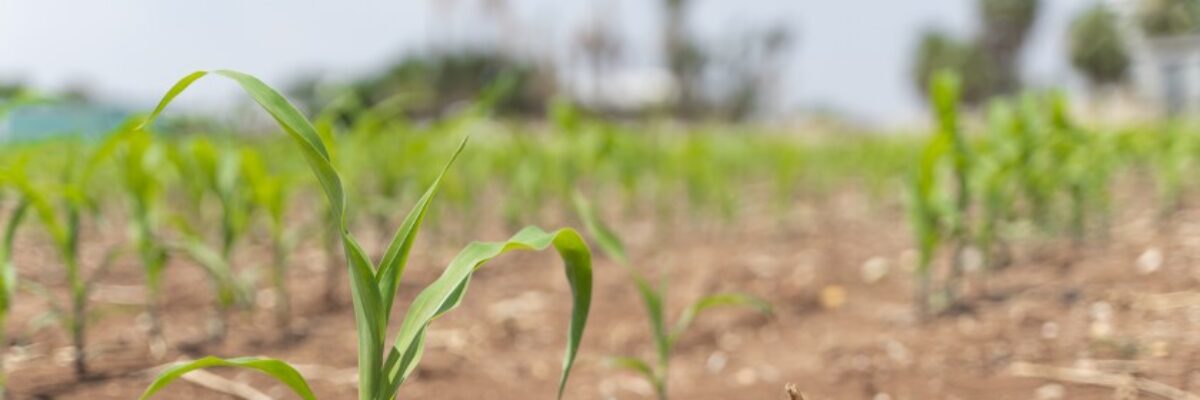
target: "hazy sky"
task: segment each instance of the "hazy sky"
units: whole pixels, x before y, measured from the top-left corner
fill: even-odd
[[[0,0],[0,79],[23,79],[45,88],[81,85],[107,98],[133,106],[149,107],[176,79],[195,69],[230,68],[251,73],[279,86],[304,71],[316,71],[339,77],[369,70],[408,51],[487,38],[524,51],[549,53],[562,60],[580,24],[599,15],[615,21],[627,43],[626,63],[644,68],[657,64],[658,0],[508,0],[511,16],[485,19],[479,0],[338,1],[296,0],[211,0],[186,2],[169,0]],[[973,0],[697,0],[690,21],[701,38],[719,38],[762,24],[784,22],[798,32],[799,42],[781,88],[790,107],[824,105],[881,123],[906,122],[921,114],[921,106],[907,79],[909,56],[921,28],[936,25],[964,34],[974,30]],[[1045,8],[1025,60],[1025,74],[1033,83],[1062,84],[1073,79],[1062,54],[1064,30],[1072,13],[1095,0],[1042,0]],[[237,98],[231,85],[209,84],[182,100],[197,107],[217,106]],[[497,26],[495,20],[512,21],[509,26]]]

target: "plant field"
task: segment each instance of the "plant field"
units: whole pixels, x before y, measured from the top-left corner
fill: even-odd
[[[930,78],[934,123],[928,132],[842,132],[807,135],[790,129],[602,119],[562,102],[550,105],[546,122],[511,121],[492,115],[496,95],[487,93],[455,112],[432,120],[411,120],[387,107],[342,102],[304,114],[268,85],[242,72],[218,71],[189,75],[165,92],[164,101],[102,138],[10,142],[0,147],[0,301],[6,398],[358,399],[527,399],[783,399],[789,382],[813,399],[1054,398],[1146,397],[1193,398],[1199,390],[1200,222],[1191,172],[1200,166],[1200,130],[1182,121],[1139,126],[1097,127],[1076,119],[1063,96],[1035,92],[993,104],[973,114],[961,109],[962,82],[948,72]],[[264,124],[197,130],[173,124],[172,100],[194,86],[232,84],[253,100]]]

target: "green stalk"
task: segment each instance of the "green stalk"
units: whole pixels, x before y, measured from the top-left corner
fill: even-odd
[[[72,313],[69,324],[74,350],[74,370],[77,377],[81,379],[87,375],[88,371],[87,365],[86,334],[88,321],[87,316],[87,285],[81,272],[78,256],[80,221],[78,208],[71,206],[67,210],[68,222],[68,230],[70,237],[68,247],[63,253],[64,260],[67,268],[67,278],[71,295]]]
[[[273,257],[272,268],[272,285],[275,296],[276,305],[275,303],[276,326],[279,331],[284,333],[285,337],[291,330],[291,324],[290,320],[291,308],[290,296],[287,285],[287,256],[288,250],[283,238],[278,235],[271,235],[274,236],[272,248]]]
[[[8,347],[8,339],[6,333],[8,315],[12,308],[17,285],[17,277],[16,270],[12,260],[12,255],[17,229],[26,214],[29,204],[25,201],[21,201],[13,211],[5,227],[3,239],[0,243],[0,400],[5,400],[7,392],[7,374],[1,366],[5,365]]]
[[[596,210],[581,193],[576,192],[574,198],[575,207],[589,234],[607,256],[625,269],[631,278],[646,310],[655,350],[655,366],[651,366],[641,359],[634,357],[615,357],[612,365],[638,373],[653,386],[658,400],[667,400],[670,360],[675,344],[696,317],[704,311],[715,307],[732,306],[750,307],[764,314],[770,314],[771,306],[764,301],[749,295],[737,293],[729,293],[705,296],[692,303],[681,313],[674,326],[668,329],[665,322],[666,286],[655,288],[642,272],[633,267],[630,263],[624,245],[616,234],[601,221]]]
[[[214,73],[236,81],[264,110],[271,114],[283,129],[297,144],[325,193],[335,217],[349,268],[359,351],[359,398],[363,400],[391,400],[396,398],[400,387],[415,370],[423,354],[426,333],[433,320],[460,306],[473,273],[494,257],[513,250],[543,250],[552,247],[559,253],[572,294],[573,309],[568,331],[567,346],[558,387],[558,399],[563,396],[567,379],[576,356],[590,308],[592,279],[590,251],[578,234],[569,228],[549,233],[536,228],[526,228],[504,242],[476,242],[469,245],[448,265],[441,276],[418,294],[406,311],[403,322],[392,347],[387,346],[388,327],[395,296],[415,238],[442,177],[450,167],[449,162],[407,216],[378,264],[369,259],[348,228],[346,192],[324,142],[308,120],[279,94],[254,77],[236,72],[224,70]],[[315,399],[304,379],[290,366],[278,360],[255,358],[218,359],[207,358],[176,365],[160,374],[142,396],[143,400],[190,370],[219,366],[249,368],[268,374],[286,384],[304,399]],[[152,121],[175,97],[208,72],[201,71],[185,77],[166,94],[146,123]],[[465,146],[465,140],[451,159],[451,164]]]

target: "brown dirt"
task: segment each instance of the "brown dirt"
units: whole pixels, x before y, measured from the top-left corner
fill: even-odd
[[[706,292],[741,291],[764,297],[777,308],[770,319],[740,310],[720,310],[700,318],[678,346],[670,379],[675,399],[784,399],[784,384],[795,383],[812,399],[1006,399],[1051,398],[1059,390],[1068,398],[1109,398],[1114,390],[1013,377],[1007,367],[1017,361],[1128,372],[1189,391],[1200,392],[1200,300],[1170,308],[1155,307],[1151,295],[1195,291],[1200,277],[1200,214],[1185,211],[1164,226],[1155,225],[1148,207],[1129,207],[1118,215],[1109,238],[1075,250],[1068,244],[1031,237],[1017,246],[1015,264],[984,281],[976,273],[964,312],[920,323],[910,304],[912,249],[899,204],[873,202],[852,191],[800,204],[785,216],[751,208],[731,223],[677,221],[655,225],[652,218],[624,218],[615,226],[626,235],[635,264],[670,276],[669,310],[676,316],[683,304]],[[10,389],[15,398],[110,399],[135,398],[150,381],[149,368],[180,357],[262,355],[299,363],[321,399],[354,399],[355,336],[349,307],[328,314],[319,302],[323,256],[315,239],[300,248],[292,272],[295,326],[304,336],[291,342],[279,342],[269,308],[236,313],[228,342],[192,355],[177,350],[180,343],[202,336],[211,309],[208,284],[197,268],[174,260],[167,273],[166,331],[173,348],[164,361],[151,360],[138,324],[139,306],[93,302],[97,319],[89,335],[97,377],[77,383],[61,354],[69,343],[59,327],[29,328],[47,308],[35,295],[22,294],[7,331],[17,344],[10,350]],[[555,255],[522,254],[504,257],[479,273],[462,308],[433,324],[424,363],[400,395],[412,399],[520,399],[553,397],[570,304]],[[604,367],[606,356],[648,354],[650,345],[645,317],[627,276],[612,263],[598,257],[592,318],[567,395],[573,399],[650,399],[650,388],[630,374]],[[399,299],[410,299],[466,241],[426,236],[418,243]],[[24,278],[59,288],[61,277],[56,259],[38,235],[23,235],[17,260]],[[99,297],[137,290],[141,274],[130,256],[102,280]],[[90,265],[122,235],[103,235],[124,230],[93,228],[86,239],[85,264]],[[218,374],[248,383],[274,397],[292,398],[283,386],[252,373],[221,369]],[[156,397],[164,399],[221,399],[227,397],[188,383],[177,383]],[[879,282],[865,283],[861,267],[875,257],[890,270]],[[1139,273],[1136,261],[1149,249],[1158,249],[1163,261],[1155,272]],[[238,253],[242,267],[261,262],[262,244],[251,244]],[[493,225],[470,237],[499,240],[510,230]]]

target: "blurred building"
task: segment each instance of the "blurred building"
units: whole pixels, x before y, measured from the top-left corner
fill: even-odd
[[[1200,111],[1200,34],[1183,35],[1157,38],[1142,38],[1134,48],[1133,54],[1133,78],[1138,93],[1144,98],[1152,102],[1161,111],[1169,115],[1178,115],[1188,112]]]
[[[0,142],[34,140],[69,135],[77,135],[87,137],[101,136],[113,130],[126,120],[131,113],[115,107],[81,103],[41,103],[16,107],[0,116]]]
[[[1149,103],[1159,112],[1169,115],[1180,115],[1184,113],[1200,111],[1200,32],[1169,36],[1149,37],[1139,28],[1136,19],[1137,0],[1113,0],[1111,2],[1122,17],[1124,31],[1129,39],[1132,61],[1132,79],[1135,91],[1139,98]]]

